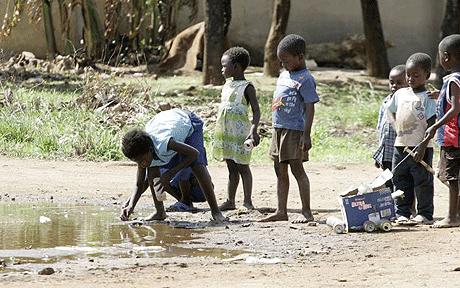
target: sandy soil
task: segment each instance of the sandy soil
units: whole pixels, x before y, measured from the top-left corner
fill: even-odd
[[[460,229],[435,230],[426,226],[410,227],[396,227],[391,233],[353,233],[338,235],[332,233],[329,227],[320,223],[330,214],[339,215],[337,195],[351,185],[370,180],[380,173],[371,164],[361,165],[307,163],[306,167],[312,185],[312,207],[319,222],[318,226],[294,225],[288,222],[270,223],[258,223],[253,221],[263,217],[267,209],[246,213],[240,211],[225,213],[232,221],[226,225],[208,227],[200,240],[189,243],[188,247],[202,248],[207,247],[239,250],[246,253],[233,259],[221,259],[209,257],[142,258],[138,259],[98,259],[90,263],[86,260],[70,261],[64,265],[56,267],[57,273],[47,276],[18,273],[0,273],[0,287],[207,287],[391,287],[457,287],[460,280],[460,244]],[[62,203],[84,203],[102,205],[118,205],[129,195],[137,168],[126,163],[62,162],[0,158],[1,202],[51,201]],[[272,208],[276,206],[275,176],[271,166],[257,166],[253,168],[254,182],[253,202],[257,208]],[[226,168],[222,166],[211,166],[210,171],[216,186],[217,199],[221,203],[225,200]],[[435,188],[435,215],[440,218],[447,209],[447,189],[436,181]],[[194,222],[210,220],[209,211],[194,214],[169,213],[169,219]],[[290,219],[294,218],[300,207],[296,183],[292,178],[289,205],[291,209]],[[278,263],[274,264],[247,263],[244,256],[249,254],[264,257]],[[141,207],[151,207],[152,200],[146,196],[141,199]],[[242,192],[238,191],[237,197],[239,206],[242,200]],[[173,203],[170,197],[165,204]]]

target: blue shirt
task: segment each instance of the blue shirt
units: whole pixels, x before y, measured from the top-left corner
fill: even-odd
[[[177,108],[176,108],[158,113],[154,118],[147,123],[145,128],[152,140],[155,153],[159,159],[153,159],[149,167],[159,166],[163,166],[169,163],[173,157],[178,153],[173,150],[168,150],[168,143],[172,137],[177,142],[184,142],[186,138],[193,133],[193,129],[190,117],[186,112]]]
[[[303,131],[304,129],[306,113],[305,112],[305,103],[315,103],[319,101],[319,98],[316,91],[316,84],[314,79],[307,69],[303,69],[303,70],[291,72],[285,71],[281,73],[277,81],[276,89],[273,96],[272,107],[272,120],[274,128],[282,128],[294,130]]]

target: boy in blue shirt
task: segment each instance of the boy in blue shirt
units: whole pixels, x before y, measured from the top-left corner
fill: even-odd
[[[305,41],[300,35],[290,34],[283,38],[278,45],[277,52],[278,57],[285,69],[279,76],[273,98],[272,107],[272,116],[273,128],[272,141],[269,154],[274,162],[274,167],[277,178],[277,191],[278,199],[277,212],[261,220],[262,222],[279,221],[288,221],[287,204],[289,185],[289,179],[288,168],[290,168],[298,184],[302,206],[301,216],[292,223],[306,223],[314,220],[310,207],[310,183],[302,163],[308,160],[308,152],[311,147],[311,139],[310,135],[314,114],[314,104],[320,100],[316,92],[316,85],[314,79],[306,67],[305,62]]]
[[[155,206],[157,211],[144,220],[148,221],[155,220],[164,220],[166,216],[163,202],[157,200],[154,190],[155,185],[167,187],[172,179],[178,172],[187,167],[191,167],[209,204],[213,219],[218,222],[222,222],[226,220],[219,210],[214,194],[212,181],[206,166],[207,162],[203,139],[203,121],[192,112],[176,108],[158,113],[154,118],[147,123],[145,130],[133,129],[122,138],[122,151],[125,156],[138,164],[136,185],[127,205],[122,210],[120,217],[122,221],[127,221],[132,213],[142,193],[150,186]],[[160,167],[168,170],[164,173],[160,174]],[[154,183],[154,178],[160,178],[160,183]]]

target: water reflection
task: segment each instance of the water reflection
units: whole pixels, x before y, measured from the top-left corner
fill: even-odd
[[[196,238],[198,233],[205,233],[199,229],[178,229],[162,224],[135,226],[124,223],[117,220],[119,209],[93,206],[72,206],[49,203],[31,204],[7,203],[0,203],[0,258],[9,259],[10,263],[15,261],[31,263],[53,261],[77,255],[131,257],[135,255],[140,257],[205,256],[224,258],[234,256],[239,253],[218,249],[194,249],[179,247],[188,241]],[[47,222],[45,217],[50,218]]]

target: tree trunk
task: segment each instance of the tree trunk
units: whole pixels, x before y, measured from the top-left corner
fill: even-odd
[[[70,27],[69,10],[65,1],[66,0],[58,0],[59,11],[61,28],[61,37],[62,41],[63,53],[64,55],[68,55],[73,54],[74,50],[70,35]]]
[[[96,6],[94,0],[82,0],[82,12],[84,24],[84,29],[85,49],[86,47],[88,57],[92,59],[92,60],[96,60],[101,58],[104,45],[104,35],[102,26],[100,18],[98,14]]]
[[[274,0],[273,12],[272,17],[271,25],[268,37],[265,45],[264,52],[264,63],[263,72],[265,76],[275,77],[279,75],[280,65],[277,55],[277,46],[280,41],[285,35],[289,17],[290,7],[290,0]]]
[[[371,76],[382,78],[387,78],[389,70],[390,70],[388,60],[383,31],[382,28],[377,0],[361,0],[361,4],[365,37],[367,65],[367,73]]]
[[[226,36],[228,32],[232,17],[231,0],[223,0],[224,4],[224,35]]]
[[[203,70],[204,74],[203,79],[203,84],[221,85],[225,81],[221,73],[221,57],[224,51],[224,1],[218,0],[205,0],[205,26],[204,45]]]
[[[54,28],[52,16],[51,5],[49,0],[43,0],[43,16],[44,24],[46,39],[47,43],[48,53],[50,57],[54,58],[57,51],[56,44],[56,42],[54,32]]]
[[[460,0],[447,0],[446,3],[443,21],[442,22],[440,36],[440,40],[449,35],[454,34],[460,34]],[[436,76],[435,84],[438,89],[442,86],[442,79],[447,73],[442,67],[439,62],[438,56],[436,59]]]

